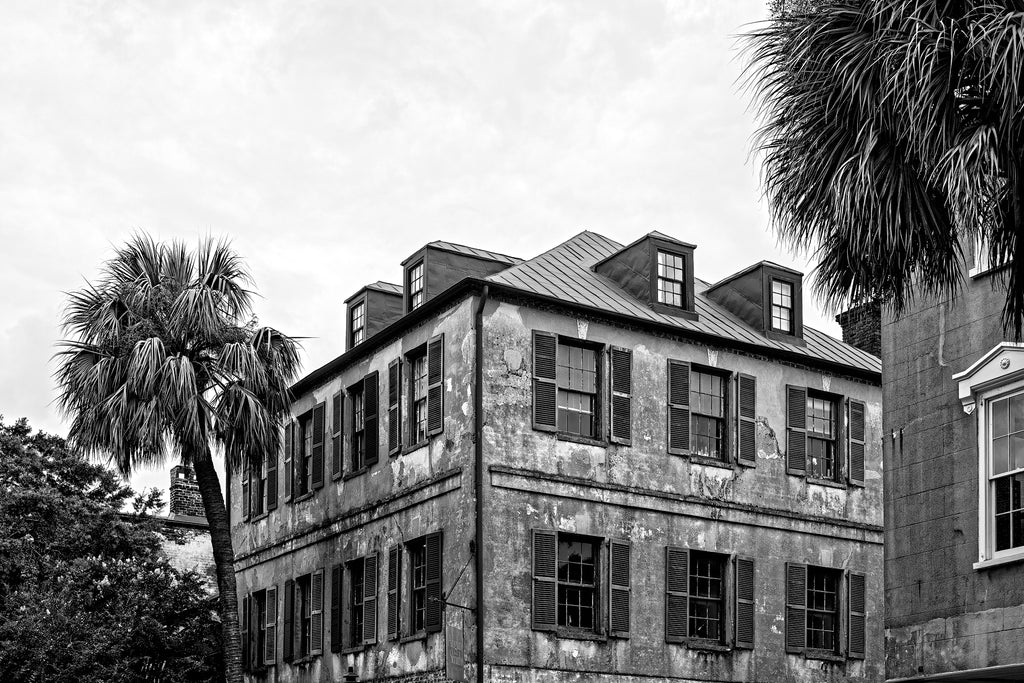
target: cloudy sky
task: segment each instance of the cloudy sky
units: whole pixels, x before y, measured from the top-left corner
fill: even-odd
[[[463,1],[283,2],[49,2],[5,0],[0,8],[0,411],[7,421],[26,415],[34,426],[63,435],[65,427],[55,409],[51,360],[65,291],[80,287],[135,229],[163,238],[228,235],[250,265],[262,296],[257,308],[261,321],[305,337],[305,372],[342,352],[343,299],[377,278],[400,282],[399,262],[429,240],[444,239],[528,258],[588,228],[627,244],[653,228],[697,244],[696,275],[711,282],[762,258],[809,270],[806,260],[781,250],[769,228],[749,144],[756,122],[738,82],[743,66],[735,35],[766,16],[765,0]],[[838,334],[832,315],[813,308],[805,311],[810,325]],[[166,485],[160,470],[137,477],[136,485]]]

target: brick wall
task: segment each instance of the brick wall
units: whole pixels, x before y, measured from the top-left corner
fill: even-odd
[[[173,515],[183,515],[205,517],[205,511],[199,491],[194,472],[191,468],[180,465],[172,468],[170,478],[170,505],[169,512]]]
[[[881,357],[881,303],[876,301],[858,305],[836,316],[836,320],[842,328],[842,337],[844,342],[868,352],[876,356]]]

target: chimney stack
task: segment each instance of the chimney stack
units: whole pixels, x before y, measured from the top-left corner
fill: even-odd
[[[179,465],[172,468],[170,476],[170,489],[169,493],[170,499],[169,510],[170,516],[188,516],[205,518],[205,512],[193,469],[183,465]]]
[[[881,301],[872,301],[860,304],[836,316],[836,320],[842,328],[842,338],[844,342],[879,357],[881,353]]]

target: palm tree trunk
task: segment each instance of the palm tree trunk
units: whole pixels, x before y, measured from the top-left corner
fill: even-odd
[[[191,458],[209,526],[221,604],[220,614],[222,630],[226,682],[231,683],[242,683],[241,643],[238,612],[238,602],[233,560],[233,547],[230,532],[230,524],[218,476],[208,451]]]

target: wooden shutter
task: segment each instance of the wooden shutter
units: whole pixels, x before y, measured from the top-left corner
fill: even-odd
[[[611,379],[610,424],[610,440],[614,443],[631,444],[631,374],[632,354],[630,350],[612,346],[610,350]]]
[[[737,449],[737,462],[742,465],[751,466],[756,466],[756,380],[752,375],[740,374],[737,379],[738,428]]]
[[[320,402],[314,407],[312,424],[313,432],[311,466],[312,470],[311,477],[311,488],[315,489],[323,487],[324,475],[324,459],[326,424],[326,406],[324,402]]]
[[[801,653],[806,648],[806,593],[807,571],[806,565],[797,563],[786,563],[786,652]]]
[[[630,576],[631,572],[630,559],[631,552],[630,543],[626,541],[611,540],[609,544],[610,551],[609,568],[609,633],[613,636],[628,638],[630,633],[630,605],[631,601],[630,588]]]
[[[247,671],[251,670],[250,633],[251,607],[251,597],[249,593],[242,597],[241,612],[240,630],[242,654],[241,655],[243,670]]]
[[[673,454],[688,454],[690,447],[690,410],[689,406],[690,388],[690,364],[684,362],[668,360],[668,453]]]
[[[401,359],[396,359],[389,364],[388,375],[388,449],[389,455],[396,455],[401,449],[400,409],[401,381]]]
[[[376,553],[364,557],[364,581],[363,586],[364,590],[363,603],[363,644],[372,644],[377,642],[377,597],[378,559]]]
[[[537,630],[554,630],[557,626],[557,541],[555,532],[544,530],[533,530],[533,585],[532,608],[532,629]]]
[[[848,436],[848,480],[851,485],[863,486],[865,477],[865,403],[851,399],[848,402],[849,421]]]
[[[442,432],[444,413],[443,409],[444,393],[443,382],[444,378],[443,365],[443,334],[431,338],[427,346],[427,435],[434,435]]]
[[[293,436],[291,454],[291,480],[292,498],[297,497],[300,483],[297,474],[300,465],[304,447],[304,436],[303,431],[300,427],[300,423],[297,421],[293,423]]]
[[[332,423],[331,460],[331,474],[332,478],[340,477],[342,469],[343,445],[343,394],[339,392],[332,396]]]
[[[266,510],[268,512],[277,508],[278,500],[278,459],[277,452],[275,451],[267,454],[266,498]]]
[[[554,334],[533,330],[533,429],[547,431],[557,431],[557,342]]]
[[[291,419],[285,427],[285,446],[283,463],[284,475],[284,499],[286,502],[291,500],[293,496],[293,452],[294,442],[296,438],[295,432],[296,422]]]
[[[389,549],[388,558],[388,593],[387,616],[387,639],[396,641],[400,635],[401,553],[401,547],[396,545]]]
[[[378,372],[374,371],[364,377],[364,394],[363,398],[364,404],[364,458],[363,463],[365,467],[378,462],[379,443],[378,430],[379,379]]]
[[[848,654],[849,658],[863,659],[865,655],[865,621],[866,605],[865,588],[866,578],[864,574],[849,572],[848,577],[848,607],[849,613],[848,618],[849,630]]]
[[[268,665],[276,663],[276,648],[277,616],[278,608],[276,587],[271,587],[266,590],[266,638],[263,656],[263,663]]]
[[[245,456],[243,460],[241,483],[241,501],[240,499],[242,521],[247,521],[251,517],[250,480],[252,476],[251,457]]]
[[[332,567],[331,578],[330,623],[330,652],[339,652],[342,648],[342,627],[341,610],[343,593],[342,592],[342,584],[343,564],[336,564]]]
[[[310,621],[311,625],[310,642],[310,655],[323,653],[323,585],[324,569],[319,569],[311,574],[311,598]]]
[[[285,581],[284,590],[283,621],[283,661],[290,662],[294,659],[294,605],[294,582],[291,578]]]
[[[301,642],[302,626],[304,622],[305,614],[301,612],[303,608],[301,597],[301,588],[297,580],[294,591],[299,594],[294,601],[293,617],[295,626],[293,630],[293,652],[297,658],[302,658],[309,654],[307,651],[303,651]]]
[[[754,648],[755,617],[754,594],[754,562],[752,558],[739,556],[734,559],[735,592],[735,605],[734,609],[735,619],[735,637],[734,644],[736,648],[750,649]]]
[[[688,634],[688,580],[689,551],[685,548],[666,546],[665,579],[665,636],[666,642],[684,642]]]
[[[443,578],[443,539],[442,532],[436,532],[425,536],[425,549],[426,561],[425,572],[426,576],[425,595],[426,601],[424,623],[425,632],[440,632],[442,625],[444,609],[442,582]]]
[[[249,640],[248,647],[248,654],[247,663],[251,670],[255,670],[261,666],[264,653],[259,651],[258,644],[258,639],[259,631],[262,625],[259,622],[259,614],[258,605],[254,595],[250,593],[249,600],[249,615],[250,619],[248,635]],[[264,602],[267,594],[264,591]]]
[[[802,387],[787,385],[787,423],[787,473],[799,475],[804,475],[806,471],[806,431],[807,389]]]

